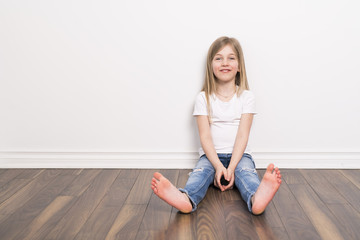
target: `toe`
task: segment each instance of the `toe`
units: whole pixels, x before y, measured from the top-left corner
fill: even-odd
[[[274,163],[273,165],[272,163],[268,165],[266,172],[272,173],[274,169]]]
[[[156,187],[157,183],[156,182],[152,182],[151,185],[155,187]]]
[[[154,178],[158,180],[159,180],[163,177],[161,173],[157,172],[154,173]]]

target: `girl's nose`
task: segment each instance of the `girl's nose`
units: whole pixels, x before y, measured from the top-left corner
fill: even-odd
[[[228,62],[225,58],[222,62],[223,67],[224,66],[227,66],[228,64]]]

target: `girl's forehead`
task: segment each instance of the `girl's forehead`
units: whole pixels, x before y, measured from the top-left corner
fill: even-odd
[[[228,44],[229,45],[226,45],[217,52],[216,54],[221,54],[219,55],[228,54],[234,54],[235,56],[235,51],[233,47],[234,46],[232,46]]]

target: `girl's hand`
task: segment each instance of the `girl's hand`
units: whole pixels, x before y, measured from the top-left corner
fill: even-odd
[[[228,168],[227,170],[227,174],[225,175],[225,179],[229,182],[228,185],[224,186],[224,191],[230,189],[232,189],[234,184],[235,179],[234,172],[232,169]]]
[[[221,191],[225,191],[226,190],[225,186],[222,185],[220,180],[223,175],[226,179],[227,175],[227,169],[223,166],[221,166],[217,168],[216,169],[214,181],[214,185],[220,189]]]

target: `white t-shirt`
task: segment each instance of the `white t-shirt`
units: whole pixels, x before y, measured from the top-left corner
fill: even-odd
[[[256,114],[255,103],[255,99],[254,95],[251,91],[245,90],[238,98],[236,93],[231,100],[227,102],[222,101],[213,94],[210,98],[210,102],[212,113],[212,122],[210,126],[213,143],[217,153],[232,153],[241,117],[242,113],[251,113]],[[205,92],[200,92],[196,99],[193,115],[195,116],[204,115],[208,115]],[[244,152],[251,154],[249,147],[247,146]],[[205,153],[201,147],[199,151],[200,156]]]

